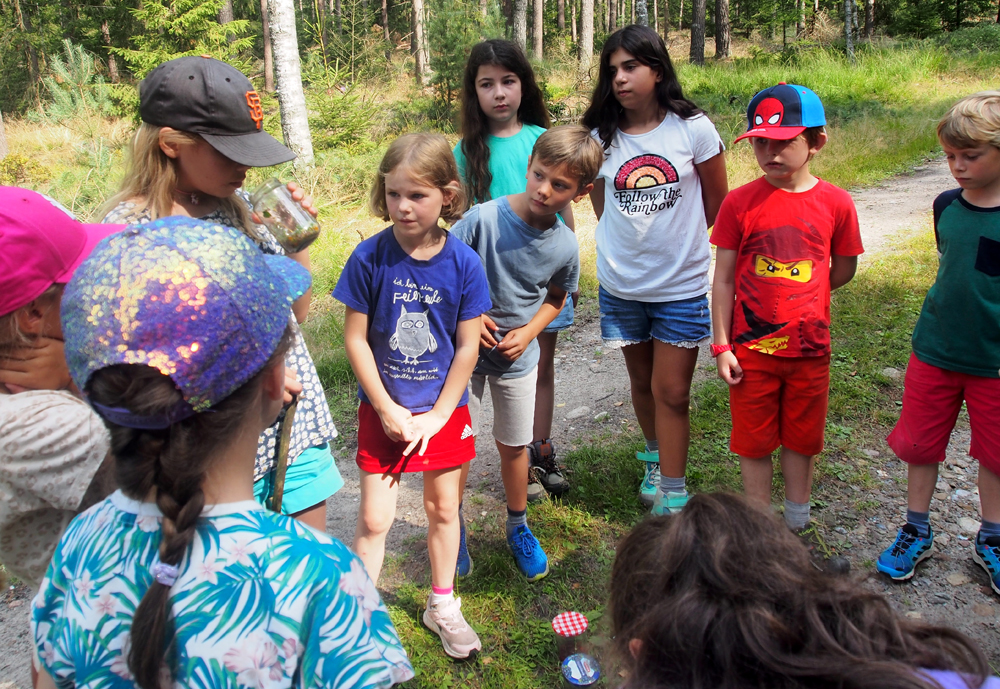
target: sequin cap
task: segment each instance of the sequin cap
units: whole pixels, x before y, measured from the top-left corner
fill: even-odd
[[[308,289],[312,278],[308,271],[290,258],[263,254],[248,238],[233,228],[184,217],[169,217],[144,225],[134,225],[102,241],[75,273],[64,292],[61,317],[67,359],[73,380],[82,391],[95,371],[116,364],[148,364],[170,377],[194,412],[202,412],[230,395],[262,369],[276,348],[288,324],[292,302]]]

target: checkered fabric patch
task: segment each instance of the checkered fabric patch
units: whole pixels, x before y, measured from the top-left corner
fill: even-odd
[[[574,611],[562,612],[554,618],[552,622],[552,629],[559,635],[565,637],[573,637],[581,634],[586,631],[589,625],[588,619],[582,614]]]

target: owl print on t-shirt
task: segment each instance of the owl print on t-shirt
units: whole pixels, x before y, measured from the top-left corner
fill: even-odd
[[[430,323],[426,313],[422,311],[407,311],[404,302],[401,309],[401,313],[397,321],[395,333],[390,337],[389,343],[390,349],[397,351],[404,356],[403,364],[417,364],[421,363],[418,358],[426,352],[435,352],[438,344],[430,330]]]

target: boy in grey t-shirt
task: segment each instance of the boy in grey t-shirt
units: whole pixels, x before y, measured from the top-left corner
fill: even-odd
[[[507,540],[520,570],[531,582],[541,579],[549,572],[547,556],[527,526],[526,515],[529,461],[527,447],[533,437],[534,398],[539,350],[536,337],[559,313],[568,294],[577,289],[580,269],[578,245],[574,234],[556,215],[589,193],[604,157],[603,151],[583,126],[572,125],[552,128],[538,138],[528,162],[527,191],[476,205],[450,231],[476,251],[484,263],[493,307],[483,317],[480,357],[470,383],[469,405],[475,432],[485,386],[488,381],[494,410],[493,433],[501,459],[501,470],[507,501]],[[458,566],[460,576],[471,571],[463,530]]]

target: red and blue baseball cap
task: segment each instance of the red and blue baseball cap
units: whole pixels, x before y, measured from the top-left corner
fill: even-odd
[[[751,101],[747,109],[748,131],[735,139],[734,143],[748,137],[754,137],[779,140],[792,140],[808,128],[826,125],[824,108],[818,96],[811,90],[803,86],[781,82],[776,85],[758,92]]]
[[[61,312],[67,362],[73,382],[84,392],[93,372],[118,364],[148,365],[170,378],[183,396],[183,402],[169,414],[151,417],[126,409],[93,405],[100,415],[119,425],[136,428],[162,428],[214,406],[256,375],[268,362],[289,325],[292,303],[310,287],[311,273],[289,257],[263,254],[245,235],[230,227],[175,215],[143,225],[133,225],[101,242],[75,273],[65,289]]]
[[[7,315],[32,302],[53,285],[67,283],[76,269],[88,256],[97,244],[107,236],[123,229],[124,225],[102,224],[85,224],[78,221],[64,208],[49,197],[27,189],[2,186],[0,190],[0,315]]]

